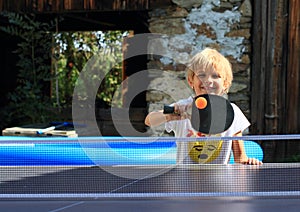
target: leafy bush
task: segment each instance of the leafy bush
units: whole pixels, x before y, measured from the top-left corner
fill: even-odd
[[[55,25],[54,21],[47,23],[38,22],[33,15],[28,15],[16,13],[5,13],[0,14],[8,19],[9,25],[5,26],[1,26],[1,30],[13,36],[17,36],[20,40],[18,47],[15,52],[19,58],[16,65],[18,69],[17,82],[17,86],[15,90],[7,95],[10,101],[5,110],[5,118],[4,123],[8,124],[9,122],[25,124],[30,123],[44,122],[48,120],[51,115],[49,108],[51,105],[50,97],[44,94],[46,90],[50,88],[51,72],[51,43],[52,35],[51,31]]]
[[[59,119],[57,116],[61,108],[71,108],[73,91],[77,79],[80,73],[90,58],[97,54],[100,50],[111,49],[111,57],[117,57],[121,62],[122,54],[122,46],[121,41],[123,37],[127,35],[127,32],[116,31],[100,32],[55,32],[56,26],[59,20],[52,20],[47,23],[38,21],[34,15],[8,12],[4,12],[0,14],[8,19],[8,26],[1,26],[0,30],[19,38],[18,48],[14,53],[18,54],[19,59],[16,65],[18,69],[17,82],[17,86],[14,91],[8,94],[9,104],[2,110],[0,115],[3,123],[6,125],[20,125],[36,123],[43,123]],[[99,87],[96,102],[101,102],[101,106],[110,106],[112,99],[117,87],[121,83],[122,77],[122,64],[117,64],[106,76],[104,80]],[[110,60],[105,61],[97,64],[99,70],[105,69]],[[91,76],[97,78],[98,76]],[[6,126],[0,126],[2,128]]]
[[[113,68],[108,72],[105,70],[115,61],[122,61],[122,38],[127,35],[127,32],[117,31],[110,31],[102,32],[92,31],[90,32],[60,32],[56,34],[56,45],[55,54],[57,57],[55,60],[56,86],[52,87],[53,99],[56,99],[56,105],[64,107],[69,107],[71,104],[74,86],[79,75],[89,60],[94,56],[100,56],[99,52],[110,52],[102,58],[98,58],[97,63],[93,64],[93,68],[98,70],[97,74],[88,77],[95,78],[95,82],[101,76],[107,72],[104,79],[99,87],[96,102],[101,102],[99,105],[103,107],[111,106],[112,98],[116,91],[117,87],[122,82],[122,64],[119,62],[118,64],[114,64]]]

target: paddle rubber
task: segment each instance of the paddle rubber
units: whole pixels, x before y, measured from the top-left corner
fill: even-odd
[[[202,95],[196,96],[193,100],[191,116],[191,123],[193,128],[198,131],[205,134],[218,134],[223,132],[227,130],[231,125],[233,121],[234,117],[234,112],[232,107],[229,101],[225,98],[221,96],[209,94]],[[174,107],[165,105],[163,113],[167,114],[174,113]]]
[[[232,106],[228,100],[221,96],[209,94],[205,94],[203,95],[199,95],[194,98],[194,103],[192,107],[191,123],[193,128],[198,131],[205,134],[218,134],[223,132],[227,130],[231,125],[233,121],[234,117],[234,112]],[[207,103],[206,107],[202,108],[198,108],[196,104],[199,98],[202,99],[202,98],[206,99]]]

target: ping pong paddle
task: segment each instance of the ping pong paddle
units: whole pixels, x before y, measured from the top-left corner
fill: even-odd
[[[193,101],[192,107],[191,118],[191,123],[193,128],[198,131],[205,134],[218,134],[223,132],[227,130],[231,125],[233,121],[234,117],[234,112],[232,107],[229,101],[225,98],[221,96],[209,94],[204,94],[195,97]],[[174,107],[170,106],[164,106],[164,113],[167,114],[174,113]]]
[[[52,122],[50,127],[45,128],[37,131],[36,133],[39,135],[49,132],[49,131],[57,129],[61,127],[69,126],[73,126],[73,124],[68,122],[64,122],[60,123]]]

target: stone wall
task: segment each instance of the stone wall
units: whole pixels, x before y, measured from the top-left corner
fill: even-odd
[[[149,28],[151,33],[155,33],[166,34],[165,39],[161,39],[156,42],[150,43],[150,50],[153,54],[157,48],[164,48],[164,54],[151,59],[148,65],[148,69],[155,70],[151,76],[152,81],[150,87],[156,88],[147,92],[147,101],[149,104],[149,111],[162,109],[164,104],[169,104],[175,101],[179,98],[184,98],[190,95],[191,92],[186,83],[184,67],[189,58],[206,47],[211,47],[216,49],[229,59],[232,65],[234,74],[234,78],[232,86],[229,92],[229,99],[240,107],[245,114],[249,118],[250,101],[249,97],[250,87],[250,70],[251,38],[252,9],[251,0],[172,0],[173,5],[167,8],[161,8],[150,12]],[[165,135],[163,126],[155,128],[149,129],[149,134],[156,136],[159,135]]]

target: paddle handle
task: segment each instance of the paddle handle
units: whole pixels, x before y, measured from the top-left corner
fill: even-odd
[[[166,114],[170,114],[174,113],[174,107],[172,106],[164,105],[163,109],[163,113]]]
[[[69,125],[67,124],[69,123],[65,122],[59,125],[53,126],[43,129],[40,130],[36,132],[39,136],[40,135],[43,134],[52,130],[54,130],[61,127]]]
[[[36,133],[39,135],[43,134],[52,130],[55,130],[56,127],[54,126],[53,126],[43,129],[37,131]]]

